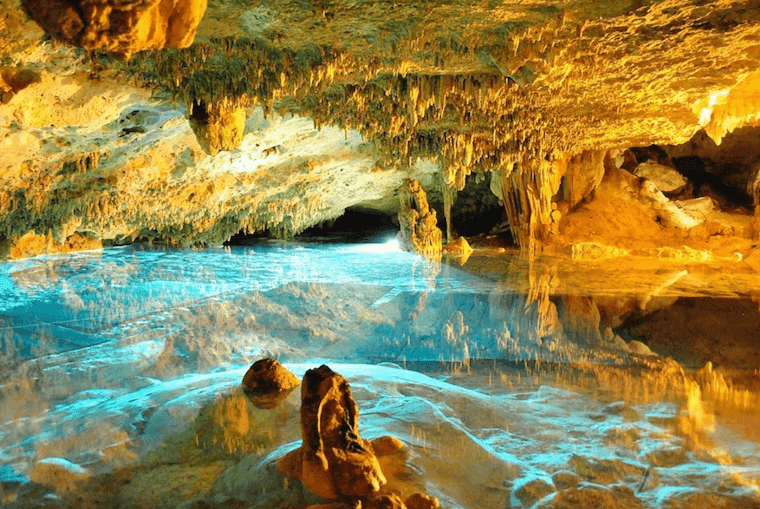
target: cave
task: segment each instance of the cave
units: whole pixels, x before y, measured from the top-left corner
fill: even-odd
[[[305,0],[230,2],[215,0],[6,0],[0,7],[0,504],[12,508],[479,509],[760,509],[760,44],[760,5],[756,0],[466,1]]]

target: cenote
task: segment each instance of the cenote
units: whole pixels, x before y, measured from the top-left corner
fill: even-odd
[[[359,410],[359,433],[368,440],[389,435],[401,440],[403,449],[380,459],[389,490],[404,498],[419,492],[436,498],[444,508],[702,508],[748,508],[760,506],[758,304],[745,289],[756,287],[754,272],[729,271],[715,264],[644,260],[614,261],[529,257],[477,250],[464,266],[449,259],[440,264],[400,250],[383,240],[363,243],[273,242],[199,250],[133,246],[7,261],[0,266],[0,305],[2,352],[0,452],[3,507],[295,508],[346,501],[322,500],[278,471],[276,463],[301,444],[299,389],[273,409],[255,408],[242,392],[241,380],[254,360],[274,357],[300,379],[306,371],[324,364],[347,379]]]

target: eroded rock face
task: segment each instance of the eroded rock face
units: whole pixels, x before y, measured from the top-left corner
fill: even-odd
[[[442,233],[437,224],[436,211],[429,207],[426,194],[417,180],[411,179],[405,182],[399,193],[401,205],[401,209],[398,215],[400,225],[399,240],[399,245],[402,249],[417,253],[429,258],[440,258],[442,249]]]
[[[287,476],[299,478],[310,491],[325,499],[368,497],[379,492],[386,481],[370,443],[358,435],[358,409],[351,395],[350,387],[344,378],[324,365],[318,368],[307,371],[303,378],[301,417],[303,444],[296,452],[289,455],[280,462],[279,468]]]
[[[206,0],[129,0],[122,2],[103,0],[23,0],[22,5],[31,18],[41,26],[50,36],[61,41],[88,49],[103,50],[127,55],[147,49],[160,49],[166,47],[183,48],[191,45],[206,8]]]
[[[221,100],[217,102],[208,102],[201,100],[193,100],[188,108],[189,119],[190,125],[201,147],[210,155],[214,155],[223,150],[233,150],[239,146],[243,138],[246,120],[245,109],[234,102],[226,100]]]
[[[571,212],[600,193],[600,155],[653,144],[683,144],[698,132],[716,141],[731,142],[731,133],[759,122],[756,34],[760,17],[750,1],[695,6],[691,0],[599,3],[585,0],[568,5],[550,2],[537,7],[527,4],[376,4],[361,19],[352,15],[356,2],[335,0],[315,9],[308,1],[258,5],[212,2],[213,16],[199,22],[206,6],[204,0],[23,0],[23,7],[53,38],[87,48],[131,54],[146,48],[187,47],[185,51],[140,54],[127,63],[85,58],[40,41],[40,31],[25,19],[15,0],[0,4],[0,46],[4,67],[39,71],[42,81],[21,89],[5,81],[0,108],[0,149],[12,147],[0,187],[0,220],[14,225],[1,228],[0,244],[12,244],[29,230],[45,236],[71,224],[98,240],[128,243],[136,239],[160,239],[173,244],[219,244],[240,230],[293,232],[339,216],[347,206],[359,205],[396,214],[395,191],[405,177],[422,178],[413,168],[423,160],[435,168],[435,182],[461,192],[469,175],[493,173],[492,186],[504,204],[516,244],[531,251],[537,243],[568,242],[562,231]],[[313,120],[313,130],[335,125],[366,143],[343,173],[373,173],[358,179],[314,176],[313,171],[325,167],[300,140],[289,158],[270,156],[260,165],[261,151],[284,144],[282,139],[253,140],[253,130],[243,131],[244,113],[258,104],[267,113],[296,114]],[[92,89],[126,90],[125,76],[136,78],[137,87],[156,92],[163,108],[174,98],[191,103],[189,114],[197,140],[165,122],[146,126],[119,126],[103,113],[101,123],[80,122],[66,112],[88,108],[109,95]],[[727,171],[740,179],[753,207],[758,201],[758,169]],[[690,238],[699,236],[689,222],[662,207],[665,230],[689,230]],[[237,148],[224,169],[202,160],[198,144],[209,154]],[[101,153],[101,164],[89,165],[81,175],[57,167]],[[70,80],[84,86],[68,100],[55,101]],[[624,207],[609,207],[610,223],[625,223]],[[276,184],[253,173],[259,169],[272,175],[294,174]],[[741,231],[706,225],[704,237]],[[126,112],[145,106],[135,97],[119,107]],[[329,147],[335,159],[347,160],[340,147]],[[57,111],[34,116],[44,102]],[[310,192],[318,177],[329,185]],[[19,110],[6,113],[1,109],[18,102]],[[636,225],[635,232],[653,230],[649,225]],[[388,25],[389,15],[402,21]],[[200,39],[191,44],[197,26]]]
[[[274,408],[281,402],[296,388],[300,385],[300,381],[288,370],[281,365],[277,360],[267,358],[255,362],[246,373],[242,382],[245,393],[256,407],[266,409]]]
[[[17,69],[6,67],[0,67],[0,103],[8,103],[15,94],[29,86],[40,81],[40,74],[34,70],[21,68]]]
[[[319,506],[334,509],[348,509],[359,507],[370,509],[436,509],[440,507],[438,499],[422,493],[412,493],[404,500],[398,490],[389,485],[380,465],[378,457],[389,457],[401,451],[405,447],[399,439],[389,436],[379,437],[371,442],[360,437],[358,426],[358,408],[351,394],[350,386],[346,380],[327,366],[323,365],[305,372],[302,385],[301,412],[302,446],[288,454],[277,463],[277,468],[284,476],[299,480],[310,492],[324,499],[335,501]]]

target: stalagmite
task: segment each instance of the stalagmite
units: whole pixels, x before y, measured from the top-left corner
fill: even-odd
[[[452,226],[451,211],[456,195],[456,189],[451,188],[444,180],[442,183],[442,190],[444,205],[444,212],[446,224],[446,239],[447,243],[451,243],[453,239],[452,232]]]
[[[410,179],[403,184],[399,194],[401,205],[398,216],[400,225],[399,237],[399,246],[403,249],[414,252],[431,259],[437,259],[441,257],[442,243],[442,233],[437,225],[436,212],[429,207],[425,193],[417,180]]]

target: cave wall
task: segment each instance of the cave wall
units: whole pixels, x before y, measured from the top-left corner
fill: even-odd
[[[183,12],[203,20],[172,26],[172,14],[159,3],[135,4],[129,23],[109,3],[2,4],[0,139],[0,240],[6,257],[67,248],[80,236],[90,245],[129,242],[140,237],[178,244],[219,244],[238,231],[296,232],[339,216],[347,207],[359,206],[391,213],[398,211],[396,192],[405,178],[417,178],[428,191],[446,190],[443,198],[455,196],[472,173],[493,174],[490,187],[504,205],[515,242],[527,249],[554,243],[568,245],[583,236],[583,207],[601,194],[608,173],[623,167],[610,162],[632,147],[677,146],[702,136],[697,152],[668,147],[673,159],[704,155],[707,139],[735,147],[731,133],[756,122],[760,18],[755,2],[627,1],[529,5],[429,2],[393,6],[375,2],[334,0],[315,6],[302,2],[234,4],[211,1],[205,11],[199,2]],[[714,164],[726,170],[717,177],[746,188],[750,200],[756,200],[754,157]],[[42,248],[22,250],[18,240],[31,233]],[[74,20],[61,28],[54,12],[71,12]],[[649,207],[670,207],[650,189]],[[620,216],[621,208],[608,207],[599,214]],[[72,35],[77,15],[85,27]],[[100,35],[83,35],[100,23]]]

